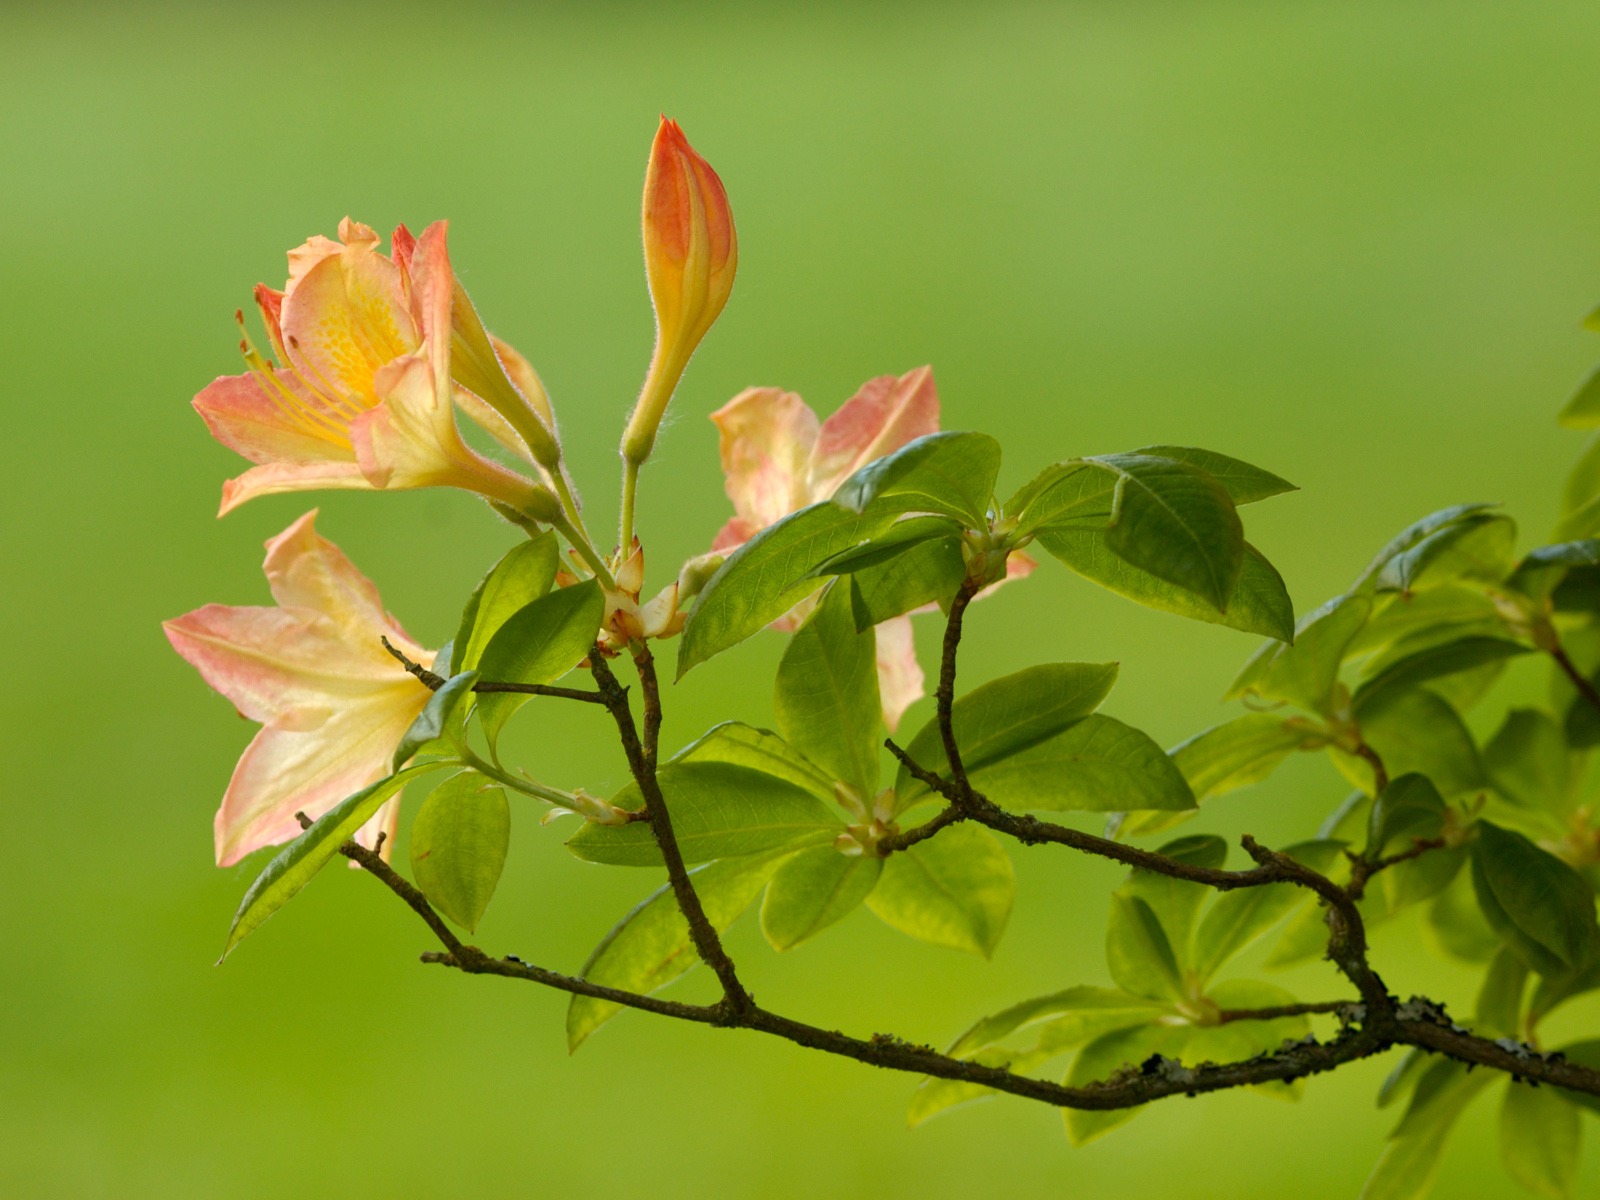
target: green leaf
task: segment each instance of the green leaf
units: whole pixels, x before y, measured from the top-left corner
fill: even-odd
[[[1539,547],[1525,555],[1506,582],[1507,587],[1536,598],[1548,596],[1572,570],[1578,569],[1588,573],[1600,565],[1600,539],[1588,538]]]
[[[1557,419],[1562,426],[1574,429],[1589,429],[1600,427],[1600,368],[1596,368],[1583,382],[1559,413]]]
[[[1572,1196],[1581,1144],[1579,1112],[1561,1089],[1511,1081],[1500,1111],[1500,1149],[1506,1170],[1519,1185],[1538,1196],[1561,1200]]]
[[[967,772],[973,785],[997,804],[1018,810],[1115,812],[1141,809],[1184,810],[1196,807],[1192,791],[1173,762],[1149,736],[1110,717],[1096,713],[1069,726],[1066,730],[1011,756]]]
[[[591,982],[628,991],[652,993],[674,980],[699,961],[671,887],[664,884],[622,918],[594,950],[580,975]],[[753,901],[787,856],[777,854],[725,860],[693,869],[690,874],[708,921],[722,933]],[[594,1030],[622,1009],[613,1002],[574,994],[568,1008],[566,1027],[569,1050],[575,1050]]]
[[[1122,559],[1108,547],[1103,531],[1052,526],[1039,531],[1038,544],[1080,575],[1117,594],[1152,609],[1286,641],[1292,639],[1294,628],[1293,608],[1281,576],[1259,551],[1246,542],[1238,580],[1223,613],[1202,598]]]
[[[1427,777],[1412,772],[1392,780],[1375,801],[1369,813],[1368,835],[1365,853],[1370,859],[1409,849],[1414,839],[1438,838],[1444,824],[1446,807],[1437,789]]]
[[[774,732],[737,722],[725,722],[714,727],[696,741],[673,756],[671,763],[722,762],[753,769],[789,782],[830,803],[835,800],[834,781]]]
[[[1385,1079],[1376,1098],[1376,1106],[1380,1109],[1386,1108],[1399,1099],[1409,1095],[1432,1060],[1426,1052],[1416,1047],[1410,1047]]]
[[[1300,489],[1275,474],[1214,451],[1191,447],[1160,445],[1141,448],[1133,453],[1138,455],[1159,457],[1186,463],[1205,472],[1222,485],[1235,505],[1246,505]]]
[[[1600,1070],[1600,1039],[1586,1039],[1559,1047],[1557,1051],[1571,1061],[1592,1070]],[[1585,1108],[1600,1115],[1600,1098],[1582,1093],[1566,1091],[1565,1096],[1568,1102]]]
[[[1558,540],[1585,539],[1600,530],[1600,436],[1591,439],[1569,475],[1563,490],[1561,518],[1552,534]]]
[[[834,779],[850,786],[863,808],[870,805],[878,787],[881,711],[873,632],[858,633],[852,616],[850,590],[832,587],[809,620],[793,635],[778,667],[775,691],[775,711],[779,730],[787,742]]]
[[[1477,904],[1469,872],[1457,874],[1453,882],[1436,896],[1428,912],[1429,929],[1445,952],[1459,960],[1471,963],[1485,963],[1502,948],[1501,940],[1487,922]]]
[[[1529,970],[1525,960],[1503,945],[1494,955],[1485,974],[1477,999],[1474,1022],[1475,1030],[1482,1036],[1519,1038],[1522,1031],[1523,1000],[1527,990]]]
[[[1351,703],[1357,714],[1383,696],[1404,689],[1413,688],[1429,681],[1497,663],[1532,652],[1530,647],[1502,637],[1469,636],[1424,648],[1383,663],[1355,692]]]
[[[1300,620],[1292,644],[1265,643],[1248,662],[1225,695],[1229,699],[1250,695],[1264,700],[1287,702],[1317,713],[1327,713],[1345,654],[1372,612],[1372,601],[1366,596],[1352,594],[1334,598]]]
[[[894,513],[876,511],[860,516],[825,501],[808,506],[763,530],[739,548],[720,567],[701,592],[684,628],[678,661],[677,676],[756,633],[822,586],[825,581],[811,573],[833,555],[878,535],[893,523]]]
[[[931,944],[990,957],[1002,935],[1014,901],[1015,877],[1011,861],[996,837],[980,826],[959,823],[886,859],[879,882],[865,901],[870,910],[892,928]]]
[[[1481,787],[1484,781],[1476,745],[1460,716],[1448,702],[1426,689],[1391,693],[1375,699],[1361,715],[1361,736],[1378,753],[1392,778],[1415,771],[1427,776],[1446,799]],[[1371,789],[1370,768],[1359,762],[1352,767],[1351,782],[1367,790]]]
[[[1239,889],[1221,894],[1201,920],[1194,937],[1194,971],[1201,980],[1209,979],[1222,967],[1299,906],[1310,903],[1309,893],[1291,884],[1270,884],[1258,887]],[[1297,843],[1287,848],[1282,853],[1314,870],[1325,870],[1337,857],[1342,843],[1324,840]]]
[[[830,500],[834,505],[858,514],[868,510],[894,512],[922,512],[948,515],[961,521],[970,529],[988,528],[988,509],[1001,459],[1000,443],[988,435],[966,432],[940,432],[919,437],[892,454],[865,465],[839,486]]]
[[[484,680],[523,684],[550,684],[582,661],[592,651],[604,613],[604,596],[597,581],[589,580],[556,590],[527,604],[508,617],[483,649],[478,669]],[[511,693],[480,694],[478,705],[479,720],[492,747],[507,721],[530,697]]]
[[[855,626],[862,630],[930,603],[948,605],[966,577],[966,564],[959,539],[947,538],[921,542],[892,560],[854,572],[848,582],[836,586],[851,593]]]
[[[1202,732],[1169,751],[1170,757],[1188,782],[1198,803],[1265,779],[1292,751],[1320,745],[1320,740],[1313,730],[1299,728],[1274,715],[1263,713],[1249,713]]]
[[[881,535],[859,545],[847,548],[831,556],[814,568],[812,574],[820,576],[850,574],[881,566],[930,540],[960,539],[963,529],[962,523],[947,517],[935,516],[920,516],[897,520]]]
[[[1407,1111],[1391,1136],[1360,1196],[1360,1200],[1421,1200],[1431,1190],[1448,1134],[1467,1105],[1489,1083],[1489,1072],[1468,1073],[1464,1065],[1444,1058],[1432,1062],[1419,1081]]]
[[[1107,547],[1127,562],[1199,596],[1220,612],[1225,611],[1238,579],[1244,555],[1242,525],[1224,487],[1204,471],[1170,459],[1134,454],[1104,456],[1091,460],[1118,475],[1112,518],[1105,537]]]
[[[1201,906],[1211,893],[1205,885],[1135,868],[1119,893],[1145,901],[1157,919],[1179,967],[1192,966],[1192,936],[1195,919]],[[1195,835],[1168,842],[1158,849],[1159,854],[1192,866],[1214,869],[1222,867],[1227,855],[1227,843],[1215,835]]]
[[[1004,512],[1017,522],[1016,530],[1020,537],[1048,527],[1104,532],[1110,525],[1114,509],[1118,479],[1116,472],[1092,460],[1074,459],[1048,466],[1006,501]]]
[[[830,846],[819,846],[794,854],[778,871],[769,883],[761,911],[762,931],[776,950],[785,951],[812,937],[844,917],[861,905],[877,884],[885,860],[875,856],[845,856]]]
[[[694,761],[665,763],[656,773],[684,861],[692,863],[830,842],[844,829],[843,823],[813,795],[785,779],[727,762]],[[623,866],[658,866],[663,862],[649,821],[638,820],[615,826],[586,823],[565,845],[575,856],[586,861]],[[644,805],[637,784],[631,784],[612,798],[613,805],[635,811]]]
[[[1346,648],[1347,659],[1384,652],[1396,657],[1424,646],[1441,643],[1474,634],[1489,635],[1504,634],[1506,625],[1493,600],[1476,587],[1457,583],[1412,593],[1389,592],[1374,596],[1371,619]],[[1370,661],[1366,667],[1370,674],[1375,668]]]
[[[1110,1079],[1124,1068],[1134,1068],[1155,1054],[1176,1055],[1188,1041],[1189,1027],[1146,1024],[1105,1034],[1086,1045],[1077,1055],[1065,1078],[1067,1085],[1081,1086]],[[1145,1106],[1103,1111],[1063,1109],[1063,1116],[1071,1145],[1081,1146],[1132,1120]]]
[[[436,909],[469,932],[474,932],[496,889],[506,858],[510,833],[510,809],[503,791],[476,773],[467,770],[446,780],[428,795],[413,821],[411,836],[411,863],[417,885]]]
[[[1180,1000],[1185,998],[1184,981],[1175,954],[1162,926],[1148,903],[1134,895],[1113,893],[1106,940],[1106,958],[1110,974],[1119,987],[1132,994],[1158,1000]]]
[[[1476,512],[1462,516],[1432,531],[1389,559],[1375,577],[1377,590],[1408,593],[1424,587],[1433,587],[1463,579],[1494,583],[1504,579],[1510,568],[1516,532],[1515,523],[1508,517],[1488,512]]]
[[[407,782],[443,764],[431,762],[408,767],[358,792],[333,807],[275,855],[248,889],[235,915],[220,961],[245,937],[293,898],[388,800],[397,795]]]
[[[1428,515],[1404,529],[1382,548],[1358,578],[1351,591],[1367,591],[1377,586],[1377,579],[1392,560],[1415,549],[1436,533],[1492,514],[1497,505],[1485,503],[1468,503],[1447,508]]]
[[[1117,678],[1118,664],[1053,663],[1034,666],[982,685],[956,699],[952,708],[952,727],[965,769],[969,774],[1036,745],[1092,714],[1109,693]],[[908,755],[928,772],[945,773],[949,767],[937,718],[926,723],[909,744]],[[896,780],[896,793],[902,808],[930,791],[902,765]]]
[[[1484,750],[1483,759],[1486,772],[1495,789],[1509,802],[1523,808],[1555,812],[1564,810],[1569,800],[1571,785],[1571,757],[1561,729],[1551,717],[1540,709],[1512,709]]]
[[[1594,893],[1574,869],[1520,834],[1480,820],[1472,857],[1472,878],[1480,906],[1489,925],[1540,974],[1553,975],[1590,964],[1600,949],[1600,930],[1597,926]]]
[[[1017,1033],[1049,1022],[1049,1046],[1064,1049],[1120,1027],[1147,1023],[1171,1010],[1164,1003],[1113,989],[1081,985],[1018,1003],[978,1021],[950,1047],[949,1054],[965,1058],[977,1050],[992,1046]]]
[[[434,692],[401,739],[392,758],[392,770],[398,770],[422,749],[445,735],[447,728],[461,724],[451,719],[462,714],[460,708],[462,701],[471,694],[472,685],[479,679],[477,671],[467,671],[450,678]]]
[[[559,565],[559,549],[554,532],[545,532],[512,548],[481,580],[465,607],[458,631],[453,642],[452,673],[458,673],[476,666],[491,638],[513,613],[550,591]]]

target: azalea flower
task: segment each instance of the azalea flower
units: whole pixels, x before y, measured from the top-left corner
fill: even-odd
[[[923,366],[901,375],[872,378],[824,422],[797,394],[774,388],[747,388],[710,417],[720,430],[720,450],[727,494],[736,511],[713,542],[713,551],[729,553],[778,520],[809,505],[829,498],[841,483],[861,467],[939,429],[940,407],[930,366]],[[890,733],[895,731],[905,710],[925,693],[925,676],[916,659],[910,613],[876,626],[877,663],[883,716]],[[1030,557],[1014,551],[1007,559],[1007,579],[1025,576],[1035,565]],[[807,601],[773,624],[792,631],[811,610]]]
[[[320,488],[462,487],[534,516],[544,516],[556,503],[549,488],[478,454],[464,443],[455,420],[457,404],[518,457],[554,462],[559,457],[547,400],[526,360],[487,334],[450,269],[444,222],[434,223],[415,240],[403,226],[393,235],[393,258],[380,253],[374,230],[346,217],[336,240],[315,236],[289,254],[289,278],[282,292],[260,285],[254,293],[277,365],[243,341],[247,373],[219,378],[195,396],[194,406],[217,439],[258,465],[224,485],[220,516],[255,496]]]
[[[315,819],[354,793],[386,776],[397,744],[432,694],[381,645],[384,636],[412,662],[431,666],[436,653],[419,646],[384,609],[376,588],[333,544],[315,533],[313,510],[267,543],[264,570],[277,607],[237,607],[211,604],[163,624],[171,646],[246,717],[263,725],[237,764],[214,821],[217,865],[227,867],[258,849],[290,840],[301,832],[295,813]],[[388,801],[357,835],[362,844],[373,846],[382,831],[384,854],[392,846],[398,815],[398,797]]]

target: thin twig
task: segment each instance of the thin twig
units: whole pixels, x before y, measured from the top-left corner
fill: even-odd
[[[488,681],[475,683],[472,689],[475,693],[485,694],[506,693],[552,697],[602,705],[606,704],[605,698],[597,691],[539,684]]]
[[[448,680],[410,659],[384,636],[380,635],[380,641],[387,652],[403,665],[405,670],[416,678],[432,691],[437,691]]]
[[[1563,646],[1557,643],[1549,651],[1550,655],[1572,684],[1579,694],[1595,711],[1600,711],[1600,690],[1596,689],[1594,683],[1579,670],[1568,655]]]

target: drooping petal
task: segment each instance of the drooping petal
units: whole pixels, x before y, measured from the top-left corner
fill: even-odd
[[[305,463],[272,462],[256,466],[238,476],[224,482],[218,516],[224,515],[251,499],[266,495],[313,490],[336,489],[371,489],[372,485],[367,479],[356,461]]]
[[[282,609],[310,609],[332,619],[353,649],[369,651],[374,662],[384,668],[377,677],[398,679],[403,670],[381,647],[380,636],[386,636],[413,660],[431,666],[431,654],[421,648],[385,610],[377,587],[330,541],[320,536],[315,529],[316,509],[295,520],[286,530],[267,541],[263,569],[275,600]]]
[[[247,718],[293,730],[312,730],[324,722],[336,706],[374,691],[407,684],[421,692],[426,690],[392,659],[385,662],[366,645],[349,642],[348,631],[331,618],[311,610],[211,604],[164,623],[164,629],[172,647]]]
[[[822,424],[810,465],[810,500],[826,499],[844,480],[866,463],[895,451],[913,439],[939,431],[940,408],[931,368],[923,365],[900,377],[884,376],[871,379]]]
[[[387,688],[371,694],[363,701],[336,708],[322,725],[310,731],[286,730],[270,725],[260,731],[240,759],[214,821],[217,865],[229,866],[257,849],[289,840],[301,831],[294,813],[303,812],[313,821],[342,800],[387,774],[390,758],[401,736],[427,700],[427,690],[411,680],[411,689]]]
[[[925,677],[916,657],[912,623],[909,616],[898,616],[876,626],[876,657],[881,705],[885,724],[892,735],[897,730],[900,719],[911,704],[925,695]]]
[[[806,474],[821,424],[815,414],[796,393],[768,387],[745,389],[711,416],[719,431],[725,489],[739,519],[752,530],[747,537],[810,502]],[[720,539],[716,549],[726,549]]]
[[[254,373],[218,377],[191,401],[213,436],[224,445],[255,463],[318,463],[332,461],[355,461],[341,430],[317,418],[305,389],[290,372],[275,372],[267,378]]]

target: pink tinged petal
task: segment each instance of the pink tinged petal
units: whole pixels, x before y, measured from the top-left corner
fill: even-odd
[[[276,603],[283,609],[309,609],[332,619],[353,651],[365,652],[382,669],[376,677],[396,680],[404,675],[403,668],[381,647],[380,637],[386,636],[413,660],[431,666],[432,652],[422,649],[385,610],[378,589],[333,543],[315,532],[316,509],[303,515],[280,534],[267,541],[263,569]]]
[[[383,652],[380,645],[351,644],[347,631],[330,618],[307,609],[225,606],[212,604],[164,623],[164,630],[175,651],[198,670],[209,685],[228,699],[249,719],[302,731],[317,728],[337,709],[374,692],[395,688],[414,693],[424,703],[426,689]]]
[[[749,388],[731,400],[710,417],[720,432],[720,448],[726,491],[738,517],[754,530],[762,529],[810,502],[806,479],[808,464],[821,427],[815,414],[797,394],[774,388]]]
[[[405,225],[401,224],[394,230],[391,240],[392,257],[396,264],[400,268],[403,282],[409,287],[410,266],[416,243],[416,238]]]
[[[904,713],[913,703],[925,695],[925,677],[916,657],[912,624],[907,615],[890,619],[876,626],[876,656],[881,703],[885,724],[891,734],[895,732]]]
[[[264,284],[258,284],[254,291],[254,296],[268,335],[270,345],[280,361],[288,361],[287,353],[283,341],[281,323],[281,311],[284,298],[284,293],[271,288]]]
[[[426,701],[427,691],[418,686],[413,689],[384,688],[363,702],[343,706],[315,730],[300,732],[269,726],[258,733],[237,765],[214,821],[217,865],[228,867],[259,848],[288,841],[300,833],[296,812],[315,820],[342,800],[388,774],[390,756],[403,733]]]
[[[218,517],[223,516],[247,501],[265,495],[324,489],[370,489],[372,485],[363,474],[357,462],[329,462],[316,463],[269,463],[257,466],[224,483]]]
[[[347,416],[374,403],[373,377],[384,364],[416,349],[418,338],[400,282],[399,269],[364,240],[312,265],[285,296],[280,315],[288,356],[310,385],[331,397],[332,407],[344,406]]]
[[[440,395],[448,395],[450,341],[455,283],[447,248],[447,221],[436,221],[427,227],[418,239],[411,263],[411,302],[416,326],[424,343]]]
[[[738,516],[730,519],[716,535],[711,548],[713,552],[725,553],[736,549],[759,533],[762,527],[755,525]]]
[[[305,407],[317,405],[291,373],[280,371],[267,380],[253,373],[219,377],[194,397],[193,406],[217,441],[254,462],[307,464],[355,460],[341,432],[305,413]]]
[[[321,235],[313,235],[305,243],[288,252],[288,277],[284,291],[286,295],[293,293],[306,274],[313,268],[328,258],[336,258],[344,249],[339,242]]]
[[[852,473],[867,463],[892,452],[916,438],[939,431],[940,408],[931,368],[923,365],[900,377],[884,376],[870,380],[822,424],[810,466],[810,499],[825,499]]]

